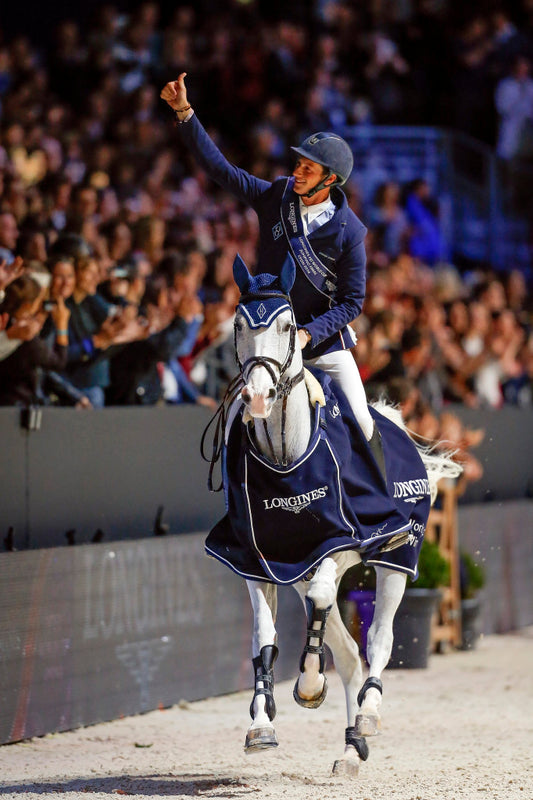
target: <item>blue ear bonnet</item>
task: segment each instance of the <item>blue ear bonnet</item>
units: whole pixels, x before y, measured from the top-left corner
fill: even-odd
[[[279,287],[278,277],[266,273],[251,277],[245,291],[241,296],[237,309],[246,318],[250,328],[268,327],[281,312],[287,309],[292,310],[290,299]]]

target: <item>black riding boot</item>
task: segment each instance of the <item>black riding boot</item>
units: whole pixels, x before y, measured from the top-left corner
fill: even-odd
[[[385,461],[382,442],[380,433],[375,423],[372,436],[368,442],[368,444],[377,463],[384,480],[386,481],[386,472]]]

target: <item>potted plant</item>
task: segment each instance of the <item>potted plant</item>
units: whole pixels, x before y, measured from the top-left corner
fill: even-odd
[[[483,568],[470,553],[461,550],[459,563],[460,569],[461,609],[462,640],[460,649],[467,650],[475,648],[479,637],[479,619],[481,607],[481,602],[478,592],[485,586],[485,572]]]

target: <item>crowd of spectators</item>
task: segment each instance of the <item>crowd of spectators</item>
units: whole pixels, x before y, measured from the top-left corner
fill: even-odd
[[[179,4],[169,9],[147,0],[125,14],[111,3],[99,6],[92,24],[82,27],[72,18],[57,25],[53,46],[44,48],[24,35],[0,38],[0,295],[0,405],[43,403],[93,408],[105,405],[196,402],[215,407],[221,388],[235,369],[230,332],[237,294],[231,273],[236,252],[253,268],[258,232],[255,215],[212,185],[178,144],[168,107],[158,99],[161,87],[185,69],[195,108],[228,157],[268,180],[291,169],[288,146],[314,130],[376,123],[445,125],[458,128],[497,147],[502,158],[512,158],[528,140],[508,117],[519,115],[522,128],[533,118],[533,94],[528,70],[533,51],[533,2],[456,10],[453,3],[431,1],[361,4],[331,0],[293,4],[290,13],[278,3],[213,2],[206,16],[198,5]],[[359,340],[354,353],[370,396],[386,395],[401,406],[411,429],[431,441],[445,433],[467,451],[479,434],[459,429],[447,406],[455,402],[497,408],[505,404],[533,406],[532,298],[522,272],[511,268],[501,276],[481,266],[460,272],[452,265],[440,236],[438,200],[423,179],[402,187],[386,179],[368,200],[354,180],[345,186],[351,206],[369,227],[367,297],[362,316],[353,323]],[[206,381],[206,355],[217,352],[218,383]],[[516,112],[516,81],[525,87]]]

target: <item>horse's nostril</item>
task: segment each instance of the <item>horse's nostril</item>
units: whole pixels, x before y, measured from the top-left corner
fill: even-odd
[[[271,400],[275,400],[277,395],[276,390],[273,386],[269,391],[268,394],[268,399]]]
[[[251,401],[251,396],[248,390],[247,389],[243,389],[241,393],[242,400],[246,403],[250,403]]]

